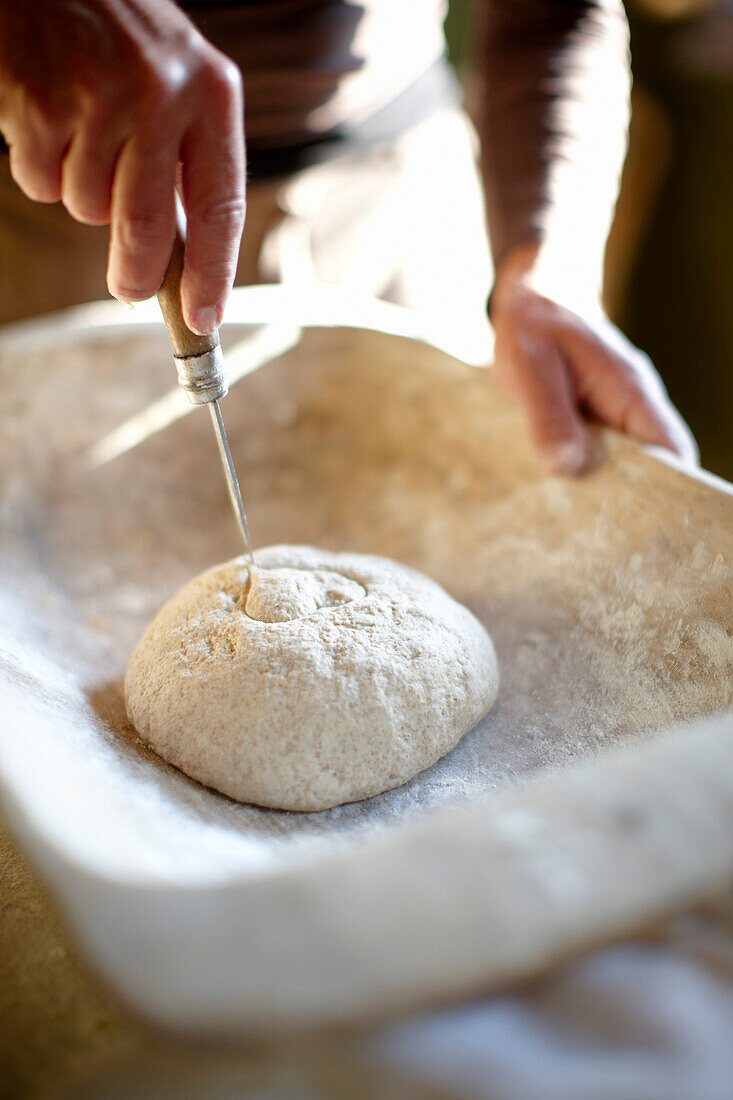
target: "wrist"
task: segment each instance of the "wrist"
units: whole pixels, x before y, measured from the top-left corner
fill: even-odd
[[[580,261],[574,257],[570,248],[563,249],[555,243],[527,241],[514,246],[504,255],[497,268],[495,280],[489,302],[489,311],[492,318],[528,293],[545,298],[583,315],[602,313],[601,297],[602,289],[602,262]]]
[[[527,289],[531,289],[538,257],[541,247],[540,243],[529,241],[515,246],[505,253],[496,269],[495,278],[489,301],[489,314],[492,319],[517,297],[517,293]]]

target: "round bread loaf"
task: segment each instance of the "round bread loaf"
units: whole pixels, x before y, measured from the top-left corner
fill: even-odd
[[[128,714],[139,734],[160,756],[195,779],[237,800],[280,809],[314,811],[369,797],[405,782],[449,751],[490,709],[498,691],[498,673],[492,641],[479,621],[435,583],[415,571],[380,557],[333,553],[308,547],[276,546],[258,551],[255,568],[244,557],[216,567],[188,583],[159,613],[144,634],[131,659],[124,684]]]

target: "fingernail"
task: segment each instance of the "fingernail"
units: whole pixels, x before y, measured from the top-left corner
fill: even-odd
[[[193,330],[198,334],[202,335],[206,335],[212,332],[218,327],[219,319],[217,310],[213,308],[204,308],[196,311],[191,318]]]
[[[550,473],[560,475],[570,475],[579,473],[586,467],[588,455],[586,446],[581,440],[575,439],[556,442],[545,446],[540,453],[540,461],[545,470]]]

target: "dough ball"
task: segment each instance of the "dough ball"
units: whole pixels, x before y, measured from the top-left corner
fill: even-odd
[[[490,709],[498,691],[498,673],[492,641],[478,620],[434,582],[406,567],[379,557],[332,553],[307,547],[277,546],[258,551],[255,568],[243,557],[213,568],[187,584],[159,613],[140,640],[127,669],[125,690],[128,713],[140,736],[163,758],[201,782],[237,800],[280,809],[314,811],[369,797],[403,783],[447,753]]]

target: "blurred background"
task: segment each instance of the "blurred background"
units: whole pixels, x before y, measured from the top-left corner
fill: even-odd
[[[700,446],[703,466],[715,473],[733,480],[733,210],[733,0],[626,0],[631,25],[634,84],[630,147],[619,205],[607,255],[606,302],[610,315],[634,342],[649,353],[662,374],[672,398],[690,424]],[[80,229],[55,209],[31,204],[11,182],[3,199],[18,228],[19,240],[33,248],[45,273],[48,309],[103,296],[108,230],[82,227],[86,249],[97,252],[86,281],[78,270],[70,281],[66,267],[42,262],[46,251],[66,235],[70,255],[80,242]],[[450,0],[446,28],[451,58],[464,84],[469,114],[475,94],[470,72],[474,0]],[[28,315],[21,278],[14,272],[0,305],[0,318],[10,321]]]
[[[672,398],[689,423],[700,445],[702,465],[732,481],[733,471],[733,1],[724,0],[626,0],[631,27],[634,86],[630,148],[619,205],[607,257],[607,305],[612,317],[633,341],[649,353],[662,374]],[[470,56],[473,0],[451,0],[446,28],[451,56],[467,89],[467,107],[471,108]]]

